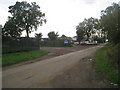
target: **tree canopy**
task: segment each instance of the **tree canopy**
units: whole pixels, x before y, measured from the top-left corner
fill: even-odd
[[[84,33],[83,29],[84,29],[82,25],[82,23],[80,23],[76,28],[77,32],[76,30],[77,37],[77,41],[81,42],[80,41],[84,38]]]
[[[64,40],[67,39],[67,36],[63,34],[61,34],[63,35],[59,38]]]
[[[98,19],[94,18],[90,17],[92,18],[84,19],[84,21],[79,23],[80,24],[76,26],[77,31],[76,32],[78,41],[79,40],[80,40],[85,36],[87,36],[87,40],[89,40],[90,36],[94,33],[95,33],[95,29],[98,23]]]
[[[86,19],[84,19],[84,21],[79,23],[76,28],[77,30],[76,32],[78,40],[79,41],[85,36],[87,36],[87,40],[89,40],[89,38],[93,33],[97,32],[99,34],[97,35],[101,37],[98,38],[103,38],[105,40],[107,38],[110,40],[108,41],[115,43],[113,44],[117,44],[120,43],[120,24],[119,26],[120,20],[119,18],[120,14],[120,5],[119,5],[115,3],[111,4],[113,5],[107,7],[106,9],[101,11],[101,16],[99,20],[95,18],[91,18],[93,17]],[[100,34],[102,35],[99,35]]]
[[[23,30],[20,28],[18,28],[16,23],[15,20],[14,21],[12,17],[11,19],[10,19],[6,22],[2,31],[2,33],[6,38],[6,36],[16,38],[16,37],[20,37],[21,33]]]
[[[114,43],[119,43],[120,41],[120,25],[119,27],[120,19],[119,20],[120,12],[120,6],[118,4],[114,3],[113,2],[112,6],[107,7],[106,9],[101,11],[101,21],[100,19],[101,23],[100,21],[101,26],[105,31],[106,33],[107,31],[109,41],[113,42]]]
[[[50,40],[56,40],[57,39],[59,35],[58,36],[58,32],[54,33],[56,32],[52,31],[48,33],[48,36]]]
[[[41,40],[43,35],[41,34],[43,33],[36,33],[35,36],[38,40]]]
[[[29,33],[30,33],[35,30],[37,30],[37,28],[38,26],[43,24],[43,22],[46,23],[46,19],[43,17],[45,17],[45,13],[43,13],[40,11],[40,7],[34,2],[33,2],[30,4],[25,1],[19,2],[17,1],[15,5],[9,6],[9,11],[7,12],[10,12],[12,16],[7,17],[9,18],[4,27],[4,32],[6,32],[6,34],[12,37],[19,37],[21,35],[22,31],[24,31],[25,30],[27,34],[27,37],[29,37]]]

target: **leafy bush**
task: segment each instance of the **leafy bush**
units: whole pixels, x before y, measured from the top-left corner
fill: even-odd
[[[108,58],[110,63],[113,64],[117,69],[118,67],[120,57],[119,53],[120,49],[120,43],[114,46],[112,44],[107,52]]]
[[[118,68],[116,68],[113,66],[113,62],[112,64],[108,62],[110,62],[110,59],[107,55],[107,53],[110,47],[110,45],[105,45],[104,47],[97,51],[93,61],[93,64],[95,68],[98,73],[99,74],[104,77],[108,80],[114,83],[118,83],[116,84],[120,83],[120,79],[118,73],[119,75],[118,71]]]

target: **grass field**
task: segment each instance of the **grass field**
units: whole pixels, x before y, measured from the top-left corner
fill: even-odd
[[[118,70],[117,70],[109,63],[108,58],[106,53],[109,48],[109,45],[107,45],[102,48],[103,49],[98,50],[96,54],[94,59],[93,64],[97,72],[103,76],[108,80],[114,83],[118,83],[119,82],[120,83],[118,79]]]
[[[45,55],[49,53],[48,51],[40,50],[35,50],[33,51],[26,52],[22,52],[7,54],[3,54],[2,57],[2,66],[5,66],[17,63],[27,60],[34,59]]]

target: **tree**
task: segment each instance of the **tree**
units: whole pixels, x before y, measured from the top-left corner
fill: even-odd
[[[42,36],[43,36],[42,33],[36,33],[35,36],[38,40],[41,40]]]
[[[9,37],[16,38],[21,36],[19,35],[23,34],[20,32],[24,31],[19,27],[17,27],[17,25],[15,21],[15,19],[14,21],[11,17],[5,24],[2,30],[2,33],[4,37]]]
[[[84,28],[81,22],[76,28],[77,32],[76,30],[77,37],[77,41],[79,41],[79,44],[80,42],[84,37],[84,31],[83,30]]]
[[[25,30],[27,34],[27,37],[29,37],[29,33],[30,33],[35,30],[37,30],[37,28],[38,26],[43,24],[44,21],[46,24],[46,19],[44,19],[45,15],[45,13],[43,13],[40,11],[40,7],[34,2],[33,2],[30,4],[25,1],[19,2],[17,1],[15,5],[9,6],[9,11],[7,12],[10,12],[12,16],[10,17],[9,15],[9,20],[6,22],[5,27],[8,27],[13,28],[14,26],[14,29],[5,28],[5,31],[8,32],[8,31],[11,33],[8,33],[12,36],[15,35],[13,36],[17,35],[16,36],[18,35],[19,36],[21,32]],[[16,32],[16,35],[15,33],[13,34],[13,32]],[[12,33],[13,35],[11,35]]]
[[[101,11],[101,21],[100,19],[101,23],[100,21],[102,29],[106,32],[107,32],[109,41],[115,43],[116,44],[120,42],[120,26],[117,24],[120,23],[120,19],[118,18],[120,15],[120,6],[118,4],[114,3],[113,4],[113,5],[108,7],[104,10]]]
[[[79,36],[82,38],[82,36],[80,36],[80,34],[84,33],[84,36],[87,36],[87,40],[89,40],[90,36],[94,33],[95,33],[95,29],[98,23],[98,19],[94,18],[91,17],[92,18],[84,19],[84,21],[79,23],[79,25],[76,28],[77,29],[77,32],[76,33],[77,33],[78,39],[80,39]],[[79,33],[81,33],[79,34]],[[79,35],[78,35],[79,34]]]
[[[106,9],[101,11],[101,17],[100,21],[101,27],[106,33],[107,31],[107,34],[109,41],[111,45],[108,47],[110,47],[108,51],[107,52],[108,58],[110,63],[116,67],[118,70],[120,57],[119,52],[120,54],[119,50],[120,52],[120,24],[119,26],[120,20],[119,18],[120,14],[120,6],[118,4],[114,3],[112,5],[107,7]]]
[[[50,40],[56,40],[57,39],[59,35],[58,36],[58,32],[54,33],[56,32],[52,31],[48,33],[48,36]]]
[[[89,40],[90,36],[96,32],[95,29],[98,22],[98,19],[94,18],[90,17],[92,18],[86,19],[83,21],[84,25],[84,33],[87,37],[87,40]]]
[[[0,40],[2,40],[2,25],[0,23]]]
[[[60,38],[64,40],[67,39],[67,38],[68,37],[63,34]]]

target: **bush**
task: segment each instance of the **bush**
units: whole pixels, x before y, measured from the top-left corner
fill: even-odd
[[[101,37],[101,38],[97,36],[93,37],[94,42],[95,41],[98,41],[98,43],[104,43],[105,41],[105,37]]]
[[[110,63],[114,65],[114,67],[118,68],[119,61],[120,57],[119,53],[120,49],[120,43],[114,46],[114,44],[113,46],[112,44],[107,52],[108,58]]]
[[[93,64],[95,68],[98,73],[99,74],[104,77],[108,80],[112,82],[112,83],[116,83],[116,84],[120,83],[120,79],[118,73],[119,75],[118,70],[118,68],[116,68],[113,66],[113,62],[112,64],[108,62],[110,62],[109,56],[108,58],[107,53],[110,47],[111,46],[107,44],[107,45],[104,46],[104,47],[97,51],[93,61]]]

